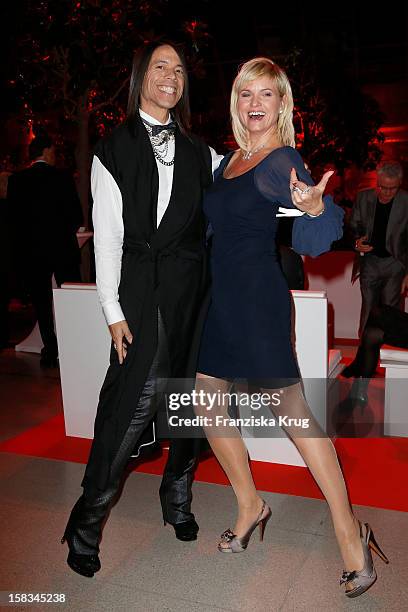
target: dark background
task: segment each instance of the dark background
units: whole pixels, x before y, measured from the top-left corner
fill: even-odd
[[[75,168],[75,152],[79,142],[74,115],[58,106],[58,91],[53,91],[56,81],[49,58],[49,49],[54,45],[61,45],[84,53],[70,71],[78,74],[87,60],[91,71],[93,59],[88,51],[105,38],[108,46],[102,63],[121,65],[115,72],[116,83],[105,75],[97,76],[106,96],[111,94],[122,76],[129,73],[132,51],[141,41],[164,35],[184,43],[189,58],[194,129],[221,151],[233,147],[229,124],[228,109],[230,88],[239,64],[256,55],[266,55],[285,67],[292,84],[296,104],[307,126],[312,124],[317,114],[321,122],[319,134],[301,134],[295,120],[301,152],[314,169],[332,162],[342,174],[347,168],[350,181],[361,182],[361,173],[353,179],[353,170],[371,170],[381,156],[400,159],[405,167],[408,159],[407,92],[408,57],[407,39],[408,25],[408,2],[390,2],[377,9],[372,3],[344,2],[340,3],[268,2],[244,3],[207,0],[184,0],[120,1],[20,0],[2,5],[1,26],[1,109],[0,158],[3,168],[23,165],[30,125],[44,123],[58,135],[65,147],[62,162]],[[127,92],[125,87],[113,106],[91,116],[89,130],[90,146],[123,118]],[[42,87],[38,87],[39,57],[48,70]],[[114,35],[112,26],[126,13],[125,20]],[[56,24],[50,38],[49,25],[52,21]],[[366,141],[375,146],[372,151],[366,148]],[[53,92],[53,102],[48,101],[48,92]],[[321,100],[321,108],[314,103],[317,98]],[[107,14],[101,17],[104,6]],[[334,146],[325,148],[328,141]]]

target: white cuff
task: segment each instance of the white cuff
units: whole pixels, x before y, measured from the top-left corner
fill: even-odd
[[[126,319],[121,308],[119,302],[109,302],[111,303],[106,303],[102,306],[104,315],[108,326]]]
[[[280,212],[275,215],[277,217],[289,217],[302,216],[306,213],[296,208],[287,208],[280,206],[279,205],[278,211]]]

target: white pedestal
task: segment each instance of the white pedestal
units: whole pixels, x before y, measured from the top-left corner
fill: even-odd
[[[403,349],[391,348],[382,348],[380,352],[380,365],[385,368],[385,389],[384,412],[384,434],[392,436],[408,437],[408,351]]]
[[[66,284],[59,289],[54,289],[54,304],[59,356],[61,382],[66,435],[87,438],[93,438],[93,428],[99,394],[109,362],[110,336],[97,296],[95,284],[86,284],[70,285]]]

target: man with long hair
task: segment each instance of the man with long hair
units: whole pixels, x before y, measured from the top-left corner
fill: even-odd
[[[84,491],[72,510],[63,538],[69,545],[68,565],[75,571],[90,578],[100,569],[99,548],[102,526],[110,505],[118,490],[125,466],[157,410],[157,380],[170,377],[195,377],[195,363],[190,350],[198,313],[206,284],[205,222],[202,210],[202,192],[212,181],[212,164],[217,165],[217,156],[202,142],[189,132],[189,109],[187,71],[182,52],[172,44],[157,42],[146,45],[136,53],[131,78],[127,120],[96,146],[91,179],[94,202],[93,216],[95,235],[96,278],[99,297],[112,338],[110,364],[100,395],[92,448],[82,484]],[[191,511],[191,487],[195,462],[195,444],[191,439],[171,440],[168,460],[160,491],[164,521],[173,525],[178,538],[185,541],[197,539],[198,526]]]

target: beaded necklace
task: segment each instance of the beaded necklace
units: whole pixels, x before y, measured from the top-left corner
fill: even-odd
[[[174,165],[175,156],[171,161],[166,161],[165,158],[167,156],[169,143],[170,140],[174,139],[174,130],[169,130],[163,129],[158,135],[153,136],[152,131],[153,133],[152,127],[149,123],[143,120],[143,122],[149,135],[150,140],[152,145],[153,152],[155,157],[161,164],[166,166],[170,166]],[[161,146],[164,149],[159,150]]]

